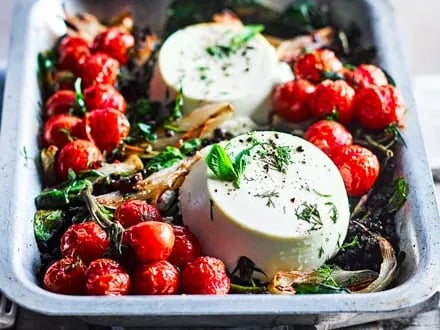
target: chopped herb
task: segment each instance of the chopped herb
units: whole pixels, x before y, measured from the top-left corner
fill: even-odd
[[[185,130],[170,124],[164,124],[163,127],[164,129],[178,133],[186,133],[187,131]]]
[[[321,79],[324,80],[330,80],[334,81],[339,80],[345,80],[344,76],[341,74],[337,72],[329,71],[325,71],[321,73]]]
[[[333,277],[333,272],[334,268],[333,267],[326,264],[323,264],[318,270],[317,268],[317,273],[323,278],[323,282],[321,283],[335,287],[339,287],[339,286]]]
[[[406,201],[408,197],[409,189],[409,187],[407,183],[403,177],[400,177],[395,180],[393,187],[394,186],[393,192],[387,202],[386,207],[388,213],[393,213],[398,211],[403,205]]]
[[[82,92],[81,85],[81,78],[77,78],[75,81],[74,85],[75,97],[75,106],[72,110],[75,115],[82,116],[87,112],[84,96]]]
[[[269,167],[282,173],[286,173],[287,167],[293,162],[291,158],[291,148],[288,146],[280,146],[275,144],[273,140],[268,143],[262,144],[262,150],[259,150],[258,154],[260,157]]]
[[[192,155],[202,147],[202,143],[201,139],[197,138],[196,138],[185,141],[182,145],[181,144],[180,150],[184,155],[188,156]]]
[[[275,205],[273,201],[273,198],[277,198],[279,197],[279,193],[273,190],[274,191],[267,191],[263,193],[259,194],[255,194],[254,197],[265,198],[267,199],[266,204],[267,207],[275,207]]]
[[[389,133],[393,134],[396,139],[400,141],[406,148],[407,146],[407,145],[401,133],[399,128],[396,123],[392,123],[384,130],[388,133]]]
[[[311,230],[317,230],[321,228],[323,224],[321,218],[319,211],[316,204],[309,204],[305,202],[298,207],[295,211],[296,216],[301,220],[307,222],[311,225]]]
[[[179,119],[183,116],[182,114],[183,104],[184,106],[183,89],[181,85],[176,95],[174,106],[170,117],[168,118],[168,122],[172,122],[178,119]]]
[[[358,237],[359,236],[355,235],[351,242],[345,243],[341,245],[339,245],[339,240],[338,243],[338,248],[343,251],[351,247],[358,247],[360,246],[360,242]]]
[[[205,159],[207,165],[215,175],[218,178],[223,181],[231,181],[237,189],[240,187],[240,182],[243,175],[246,167],[248,163],[251,150],[259,144],[258,142],[252,145],[252,146],[245,149],[238,153],[233,160],[231,158],[223,147],[217,144],[213,145],[209,153]]]
[[[29,161],[31,158],[28,153],[27,148],[24,146],[22,149],[22,151],[20,151],[20,155],[24,158],[24,166],[27,167],[29,163]]]
[[[324,194],[314,189],[312,190],[318,195],[322,197],[328,198],[332,196],[331,194]]]
[[[198,66],[198,70],[200,75],[200,80],[206,80],[207,78],[207,72],[209,69],[209,67],[205,66],[200,66],[199,68]]]
[[[324,256],[325,252],[322,246],[321,246],[319,250],[318,257],[318,258],[322,258],[320,257]]]
[[[167,146],[162,152],[153,158],[147,163],[146,168],[149,172],[156,172],[162,169],[167,168],[171,166],[180,160],[184,159],[184,156],[181,151],[177,148],[169,146]]]
[[[330,206],[330,219],[334,222],[332,223],[336,223],[339,215],[336,206],[333,202],[326,202],[325,205]]]
[[[127,114],[127,118],[129,119],[131,126],[130,134],[125,140],[125,142],[130,143],[142,142],[147,141],[153,142],[157,139],[156,130],[156,124],[153,119],[156,117],[160,110],[161,105],[157,102],[153,102],[147,99],[141,98],[136,103],[129,107]]]
[[[264,30],[264,26],[260,24],[256,24],[254,25],[245,25],[241,31],[232,36],[230,40],[227,45],[218,45],[218,44],[207,47],[207,51],[210,56],[216,58],[220,59],[224,57],[227,57],[238,52],[242,47],[258,34]]]

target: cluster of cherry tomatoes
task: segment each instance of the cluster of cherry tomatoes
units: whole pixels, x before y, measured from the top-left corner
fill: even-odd
[[[125,33],[114,27],[110,27],[97,35],[92,43],[79,36],[68,35],[61,39],[57,47],[58,60],[56,66],[57,70],[60,75],[67,72],[77,78],[80,86],[73,86],[72,81],[65,83],[61,83],[61,89],[51,95],[44,105],[44,116],[45,120],[42,136],[42,143],[44,147],[55,146],[60,150],[56,162],[57,175],[60,180],[67,179],[69,168],[77,173],[94,167],[105,160],[103,154],[111,152],[129,134],[130,125],[125,115],[127,108],[125,99],[114,86],[121,66],[127,63],[129,50],[134,46],[134,38],[131,34]]]
[[[379,174],[380,166],[377,157],[367,148],[353,144],[353,138],[346,126],[357,120],[361,126],[368,130],[384,130],[391,124],[398,124],[404,112],[404,107],[402,99],[395,87],[390,84],[384,72],[375,65],[364,64],[350,68],[345,67],[332,51],[327,49],[320,49],[301,55],[293,65],[295,80],[277,86],[273,95],[273,103],[274,111],[281,117],[290,122],[300,122],[313,118],[319,120],[310,126],[305,133],[305,138],[323,150],[334,162],[341,172],[349,196],[360,196],[368,192],[374,184]]]
[[[124,265],[117,261],[105,257],[110,245],[110,240],[107,233],[97,223],[90,221],[72,225],[64,233],[60,242],[61,259],[50,265],[44,276],[44,287],[53,292],[65,294],[112,295],[140,294],[153,295],[166,295],[183,293],[190,294],[228,294],[230,287],[230,280],[222,261],[213,257],[202,256],[200,244],[195,236],[185,227],[173,225],[164,222],[158,210],[144,201],[133,200],[123,203],[115,211],[114,220],[120,223],[125,229],[122,240],[129,249],[123,259]]]

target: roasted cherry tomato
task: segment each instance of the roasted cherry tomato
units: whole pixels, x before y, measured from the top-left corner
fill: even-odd
[[[96,36],[92,48],[95,51],[102,52],[107,54],[119,61],[122,65],[126,64],[128,60],[128,51],[134,46],[135,42],[133,35],[123,32],[115,27],[110,27]]]
[[[358,90],[354,99],[354,110],[357,118],[361,124],[363,126],[369,129],[376,130],[384,129],[392,123],[398,123],[403,115],[405,109],[401,95],[394,87],[390,85],[379,87],[372,85]]]
[[[354,89],[348,85],[345,81],[341,80],[334,81],[330,80],[325,80],[318,85],[312,98],[310,106],[311,112],[315,118],[322,119],[336,112],[338,121],[347,124],[354,118],[353,104],[353,100],[355,93]]]
[[[292,122],[300,122],[310,117],[310,112],[309,105],[311,97],[315,91],[315,86],[306,80],[292,80],[276,87],[272,97],[272,102],[274,110],[277,114],[286,120]]]
[[[136,270],[133,277],[133,291],[135,294],[156,295],[170,295],[179,293],[180,275],[178,270],[174,265],[169,262],[164,260],[160,260],[146,265],[139,265]]]
[[[84,47],[89,48],[89,44],[88,41],[81,37],[76,35],[68,35],[64,37],[63,37],[59,43],[58,46],[58,50],[59,54],[61,54],[65,52],[68,48],[73,47],[75,48],[80,47]]]
[[[374,65],[364,64],[360,64],[362,65],[357,66],[352,75],[352,86],[355,88],[360,88],[367,87],[371,85],[384,86],[388,84],[387,78],[383,71],[378,67]]]
[[[175,239],[175,237],[172,226],[163,222],[149,221],[140,223],[127,229],[124,234],[124,243],[132,247],[134,251],[137,261],[144,264],[160,260],[164,260],[168,258],[172,251]]]
[[[227,274],[225,265],[222,261],[214,257],[202,256],[187,264],[182,273],[181,282],[182,292],[188,294],[227,294],[230,289],[230,279]]]
[[[307,140],[312,143],[324,152],[331,158],[334,153],[343,146],[347,146],[352,144],[353,140],[351,133],[341,124],[335,121],[327,120],[321,120],[311,125],[306,131],[304,137]]]
[[[378,177],[380,169],[380,165],[376,156],[368,149],[358,145],[351,145],[340,148],[335,154],[332,159],[338,168],[342,176],[347,192],[351,196],[360,196],[367,193],[372,188]]]
[[[60,242],[60,250],[63,257],[78,257],[87,264],[94,260],[102,257],[109,246],[109,240],[106,233],[99,225],[91,221],[71,225],[64,233]]]
[[[48,290],[56,293],[76,295],[84,293],[85,287],[85,270],[86,268],[81,260],[76,258],[66,257],[52,263],[45,273],[43,281],[44,287]]]
[[[84,128],[82,124],[82,119],[71,115],[65,114],[60,114],[52,117],[47,120],[44,125],[43,130],[43,146],[47,147],[50,145],[54,145],[61,149],[64,145],[76,138],[87,138],[84,134]]]
[[[62,114],[69,113],[76,105],[75,96],[75,92],[71,90],[60,90],[55,93],[46,101],[45,106],[45,112],[47,117],[53,116],[57,114]]]
[[[83,64],[90,55],[90,51],[89,48],[83,46],[79,47],[72,47],[74,46],[66,48],[63,52],[62,51],[59,55],[57,66],[58,70],[68,71],[72,72],[75,76],[79,76],[81,73],[81,68]]]
[[[85,140],[77,140],[70,142],[64,146],[58,156],[56,163],[57,176],[63,181],[67,179],[69,169],[72,169],[76,174],[96,167],[96,165],[104,161],[104,159],[100,151],[92,142]]]
[[[96,53],[89,56],[81,66],[81,75],[83,86],[86,87],[90,86],[94,84],[106,84],[115,85],[119,71],[119,62],[113,58],[106,54],[102,53]]]
[[[109,295],[114,296],[127,295],[129,292],[131,283],[129,274],[125,270],[120,264],[113,260],[104,258],[103,258],[92,261],[86,270],[86,293],[89,295]]]
[[[90,111],[97,109],[109,108],[113,108],[123,113],[125,113],[127,109],[127,105],[125,99],[119,92],[116,88],[111,85],[100,84],[96,84],[89,87],[84,90],[84,98],[87,109]]]
[[[119,145],[125,137],[127,137],[130,129],[130,125],[126,116],[117,110],[110,108],[98,109],[91,112],[87,113],[85,118],[86,124],[90,129],[90,135],[98,148],[104,151],[110,152]]]
[[[297,60],[294,65],[294,71],[296,79],[305,79],[315,83],[321,82],[324,73],[337,72],[341,71],[343,67],[342,62],[338,59],[333,51],[325,49],[320,49],[301,55]]]
[[[115,211],[114,216],[115,221],[119,221],[124,228],[128,228],[145,221],[163,221],[162,217],[156,207],[147,203],[146,201],[136,200],[127,201],[118,206]]]
[[[187,227],[179,226],[173,226],[174,236],[175,234],[175,240],[172,252],[168,260],[175,265],[182,269],[185,267],[188,262],[192,261],[201,255],[201,246],[198,240],[195,236]]]

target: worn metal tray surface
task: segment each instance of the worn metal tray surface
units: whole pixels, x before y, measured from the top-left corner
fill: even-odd
[[[49,48],[60,33],[61,1],[70,12],[89,11],[103,18],[113,15],[124,9],[132,10],[139,24],[151,24],[156,31],[161,28],[168,1],[104,0],[87,1],[71,0],[19,0],[15,10],[1,130],[0,185],[0,287],[11,298],[25,307],[45,314],[58,315],[77,315],[95,323],[132,326],[141,324],[153,326],[261,325],[300,324],[345,325],[411,314],[438,304],[438,275],[440,271],[440,225],[431,176],[427,163],[409,82],[405,69],[391,5],[386,1],[329,0],[330,12],[341,27],[355,23],[363,30],[363,46],[376,45],[380,64],[392,74],[404,95],[409,111],[405,118],[406,126],[404,135],[407,145],[399,155],[401,173],[405,176],[411,188],[409,200],[397,219],[401,249],[407,253],[396,286],[380,293],[349,295],[310,295],[282,296],[278,295],[176,296],[81,297],[57,295],[44,290],[38,286],[35,275],[39,262],[39,255],[33,232],[34,197],[41,189],[38,173],[38,158],[37,135],[39,128],[38,111],[39,93],[36,75],[36,56],[39,51]]]

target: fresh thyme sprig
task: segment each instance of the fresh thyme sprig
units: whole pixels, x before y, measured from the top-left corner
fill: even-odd
[[[279,197],[279,193],[274,190],[272,191],[267,191],[263,193],[253,195],[255,196],[253,197],[265,198],[267,199],[266,204],[267,207],[275,207],[275,205],[273,199],[273,198],[277,198]]]
[[[265,143],[261,145],[263,147],[257,152],[263,162],[265,162],[270,168],[285,174],[288,166],[293,162],[291,158],[291,148],[288,146],[284,146],[276,145],[274,141],[270,141],[269,143]]]
[[[208,47],[206,49],[209,55],[215,58],[219,58],[227,57],[238,52],[244,45],[259,33],[260,33],[264,30],[264,26],[260,24],[253,24],[251,25],[245,25],[242,30],[238,33],[234,34],[229,41],[227,45],[216,44]]]
[[[306,202],[304,202],[295,210],[295,214],[297,218],[303,221],[308,222],[311,226],[311,230],[316,230],[321,229],[323,225],[321,217],[319,211],[317,207],[317,204],[310,204]]]

